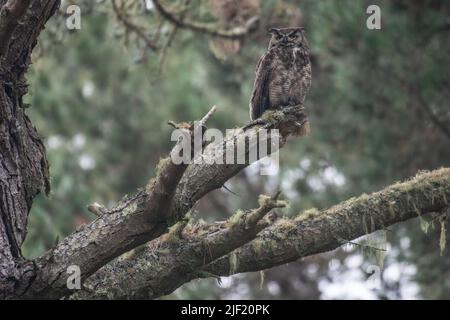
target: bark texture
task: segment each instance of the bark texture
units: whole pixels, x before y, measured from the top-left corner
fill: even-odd
[[[442,169],[431,172],[421,173],[411,180],[395,184],[370,195],[362,195],[321,211],[314,209],[299,213],[295,218],[281,218],[263,230],[254,238],[242,237],[241,241],[246,243],[237,249],[231,244],[221,251],[221,258],[215,259],[217,255],[210,255],[210,250],[215,253],[215,248],[224,244],[213,239],[217,231],[221,229],[224,223],[217,223],[188,230],[176,241],[175,246],[168,250],[164,239],[154,240],[130,257],[115,262],[102,269],[93,277],[87,281],[85,289],[73,296],[72,298],[153,299],[170,293],[186,282],[196,278],[226,276],[238,273],[263,270],[290,262],[306,256],[332,250],[357,238],[388,227],[396,223],[434,212],[440,214],[449,208],[450,192],[450,169]],[[197,246],[199,239],[206,241],[203,246]]]
[[[32,277],[32,265],[24,261],[21,252],[21,246],[26,236],[28,215],[31,207],[33,198],[40,192],[48,193],[50,189],[49,180],[48,164],[43,143],[25,112],[26,106],[21,99],[27,92],[27,85],[24,75],[30,63],[30,53],[35,45],[38,36],[48,18],[53,14],[60,1],[33,1],[30,6],[30,1],[8,1],[0,0],[0,298],[11,292],[20,292],[23,288],[20,279]]]
[[[103,266],[120,255],[140,245],[157,238],[166,233],[168,228],[182,219],[200,198],[209,192],[220,187],[228,180],[252,162],[247,155],[243,164],[224,165],[212,161],[236,149],[239,141],[256,141],[259,127],[255,126],[249,130],[236,129],[223,143],[209,145],[197,157],[204,159],[202,163],[189,165],[185,164],[175,165],[168,156],[159,163],[157,176],[149,182],[147,186],[130,199],[124,199],[117,208],[103,214],[92,222],[75,231],[42,256],[34,260],[31,280],[26,283],[26,292],[21,293],[21,298],[36,298],[57,299],[72,293],[67,287],[67,280],[70,275],[67,271],[69,266],[75,265],[80,268],[82,282]],[[265,143],[281,140],[281,144],[270,149],[273,153],[285,143],[287,137],[296,127],[291,124],[299,119],[303,121],[306,117],[301,108],[295,107],[280,115],[270,126],[276,128],[282,126],[284,136],[280,136],[280,130],[259,141]],[[247,142],[246,155],[257,145]],[[211,114],[207,114],[198,126],[202,127]],[[193,124],[187,130],[191,133],[196,131]],[[171,151],[176,152],[178,144]],[[193,133],[189,139],[195,139]]]
[[[181,275],[195,274],[199,276],[206,275],[201,269],[203,265],[207,264],[237,248],[255,238],[259,231],[271,224],[276,215],[271,215],[267,219],[263,219],[272,209],[286,207],[286,202],[276,200],[278,195],[272,198],[260,196],[260,208],[245,212],[238,212],[226,221],[210,225],[196,224],[186,226],[190,219],[185,219],[174,226],[168,234],[155,240],[117,261],[104,267],[89,279],[82,290],[71,297],[72,299],[91,298],[101,299],[122,298],[153,298],[172,291],[174,282],[178,282]],[[150,274],[144,270],[152,270]]]

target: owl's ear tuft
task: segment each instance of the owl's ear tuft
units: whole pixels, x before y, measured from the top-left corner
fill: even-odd
[[[268,33],[271,34],[278,34],[280,33],[280,29],[276,28],[272,28],[268,30]]]

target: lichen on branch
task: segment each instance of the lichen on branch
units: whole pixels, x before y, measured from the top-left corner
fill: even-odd
[[[169,250],[160,244],[164,237],[153,241],[125,262],[116,262],[108,266],[88,280],[89,288],[101,288],[101,290],[85,290],[73,298],[97,298],[101,297],[118,298],[155,298],[171,292],[184,283],[197,278],[226,276],[237,273],[263,270],[293,261],[306,256],[332,250],[356,238],[400,222],[433,212],[439,212],[450,207],[450,169],[445,168],[430,172],[423,172],[409,180],[391,185],[380,191],[350,199],[325,210],[310,209],[292,218],[271,216],[276,221],[265,228],[252,239],[236,249],[216,259],[217,253],[222,251],[214,251],[216,255],[210,255],[209,249],[216,247],[211,241],[207,247],[200,246],[200,252],[195,251],[194,257],[206,256],[201,267],[196,259],[176,260],[185,253],[192,254],[188,249],[192,249],[190,238],[180,239]],[[225,223],[219,223],[187,229],[183,233],[205,240],[215,235],[232,221],[242,221],[243,212],[238,212]],[[126,268],[136,266],[131,280]],[[263,197],[259,201],[262,209],[268,198]],[[183,273],[172,272],[178,268],[182,268]],[[364,223],[365,218],[371,224],[369,228]],[[163,281],[158,277],[169,274]]]

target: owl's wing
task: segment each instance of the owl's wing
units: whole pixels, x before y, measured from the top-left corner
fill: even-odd
[[[272,55],[269,53],[267,53],[262,56],[258,62],[256,69],[256,77],[252,94],[249,107],[250,109],[250,117],[252,121],[260,117],[264,112],[266,110],[270,108],[269,86],[271,73],[272,69]]]

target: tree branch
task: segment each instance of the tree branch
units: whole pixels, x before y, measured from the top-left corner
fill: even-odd
[[[255,238],[258,232],[265,228],[271,223],[270,219],[262,220],[272,209],[285,207],[286,203],[277,200],[278,195],[272,198],[260,196],[260,207],[246,213],[238,212],[225,222],[204,225],[196,224],[185,228],[186,221],[181,221],[173,227],[169,233],[151,242],[138,252],[142,252],[138,260],[126,258],[120,260],[114,265],[107,265],[94,275],[86,282],[83,290],[71,297],[73,299],[89,298],[102,299],[112,298],[117,292],[122,298],[135,298],[161,295],[161,292],[170,293],[166,290],[177,284],[179,275],[196,273],[202,266],[230,252]],[[152,270],[150,276],[148,270]],[[125,287],[120,286],[126,283]]]
[[[450,206],[450,168],[444,168],[433,171],[420,173],[415,177],[402,183],[397,183],[370,195],[363,194],[357,198],[353,198],[325,210],[311,210],[301,213],[292,220],[285,219],[281,220],[260,234],[257,240],[262,240],[264,245],[259,246],[257,242],[252,242],[235,251],[239,258],[239,266],[235,273],[256,271],[269,268],[296,260],[303,257],[335,249],[349,241],[400,222],[419,217],[428,213],[443,211]],[[231,270],[223,257],[205,268],[209,272],[218,275],[229,275]]]
[[[292,219],[283,217],[257,235],[255,239],[232,252],[210,263],[208,259],[204,260],[203,267],[199,268],[198,259],[176,260],[189,245],[189,241],[181,239],[172,250],[159,250],[156,244],[163,240],[158,239],[128,260],[105,267],[107,271],[89,280],[89,289],[80,293],[82,298],[155,298],[170,293],[184,283],[196,278],[216,276],[226,276],[237,273],[262,270],[294,261],[302,257],[335,249],[351,240],[384,228],[399,222],[414,218],[432,212],[440,212],[450,206],[450,169],[446,168],[434,171],[421,173],[411,180],[395,184],[375,193],[351,199],[325,210],[312,209],[301,213]],[[213,236],[220,223],[208,228],[193,232],[192,238],[206,238]],[[207,248],[203,246],[195,257],[208,256]],[[171,272],[181,267],[184,272]],[[128,275],[129,267],[133,269]]]
[[[126,198],[114,209],[110,210],[92,222],[84,226],[64,239],[56,246],[37,259],[25,262],[19,267],[29,270],[25,283],[18,281],[25,290],[10,295],[5,298],[41,298],[54,299],[62,297],[70,293],[66,283],[68,277],[67,268],[73,264],[80,268],[82,281],[86,280],[90,275],[119,255],[161,235],[172,225],[181,219],[203,195],[218,187],[256,159],[247,159],[244,164],[235,164],[225,165],[214,162],[210,164],[204,161],[200,164],[188,165],[184,163],[177,165],[169,157],[160,161],[157,177],[151,180],[144,189],[130,199]],[[285,143],[287,138],[295,129],[298,123],[304,123],[307,119],[300,105],[280,111],[274,111],[266,127],[283,129],[265,138],[267,142],[280,140],[280,147]],[[255,139],[259,133],[260,126],[255,126],[248,130],[236,129],[223,143],[208,145],[202,154],[197,155],[203,158],[213,158],[220,154],[226,154],[227,150],[234,149],[241,138]],[[175,125],[180,129],[192,132],[204,127],[205,122],[209,119],[215,108],[215,106],[197,125]],[[178,143],[170,153],[177,152]],[[278,151],[274,146],[270,152]],[[245,149],[247,155],[251,148]]]
[[[153,0],[154,5],[156,9],[161,15],[164,18],[172,23],[176,26],[180,28],[188,29],[193,31],[207,34],[213,36],[224,38],[238,39],[243,37],[250,32],[255,29],[259,21],[259,17],[253,17],[246,22],[245,25],[237,27],[230,29],[220,29],[216,24],[204,23],[196,21],[192,21],[187,19],[183,17],[178,17],[173,13],[162,5],[160,0]]]
[[[212,161],[211,158],[219,158],[224,154],[228,154],[234,151],[239,141],[247,140],[251,141],[255,139],[262,125],[256,125],[245,131],[241,128],[237,128],[226,136],[223,144],[219,145],[215,144],[209,145],[202,155],[204,159],[210,158],[210,161],[204,161],[199,164],[191,164],[187,169],[177,188],[176,194],[171,209],[171,215],[176,220],[185,215],[195,203],[205,195],[213,190],[221,188],[227,181],[252,163],[248,161],[244,163],[222,164],[217,161]],[[279,131],[268,136],[266,140],[259,139],[262,144],[266,143],[273,146],[269,153],[270,154],[274,153],[284,146],[287,141],[288,137],[299,132],[298,123],[302,123],[302,128],[306,128],[303,133],[303,135],[308,133],[309,124],[307,116],[302,106],[293,106],[295,107],[286,108],[282,111],[266,112],[265,117],[267,118],[266,127],[269,129],[275,129]],[[251,150],[251,148],[246,148],[246,160]],[[279,142],[278,148],[272,144],[275,140]]]

